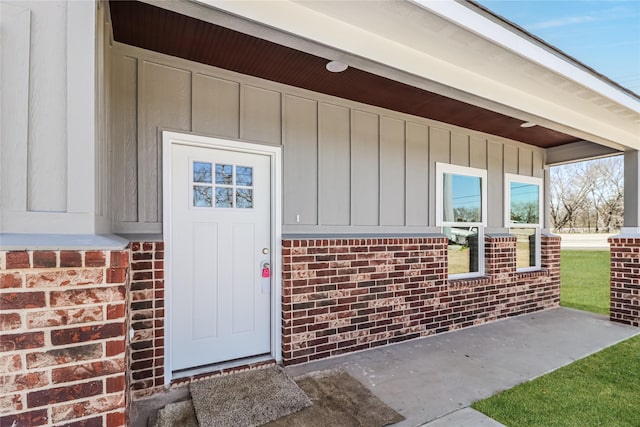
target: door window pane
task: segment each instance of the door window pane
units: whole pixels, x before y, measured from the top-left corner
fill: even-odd
[[[236,189],[236,208],[253,208],[253,189]]]
[[[212,187],[206,186],[199,186],[195,185],[193,188],[193,206],[198,207],[212,207]]]
[[[241,186],[252,186],[253,184],[252,167],[236,166],[236,185]]]
[[[193,162],[193,182],[204,183],[212,183],[212,164],[203,162]]]
[[[233,188],[226,188],[216,187],[215,191],[216,197],[215,203],[215,207],[229,208],[233,207]]]
[[[215,170],[216,174],[215,181],[216,184],[231,185],[233,182],[233,165],[216,164]]]
[[[254,207],[253,180],[253,167],[228,164],[217,164],[201,161],[192,161],[192,173],[193,207],[205,207],[250,209]]]

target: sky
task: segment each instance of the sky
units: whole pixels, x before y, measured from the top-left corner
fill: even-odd
[[[479,3],[499,15],[515,23],[531,33],[630,90],[640,95],[640,0],[478,0]]]

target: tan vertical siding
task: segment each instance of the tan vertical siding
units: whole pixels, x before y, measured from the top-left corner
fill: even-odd
[[[196,73],[193,77],[192,120],[193,131],[205,134],[217,135],[229,138],[239,138],[240,83]],[[212,103],[211,100],[218,100]]]
[[[429,223],[429,217],[428,213],[429,205],[429,191],[425,191],[429,186],[429,127],[414,123],[408,122],[406,134],[406,156],[405,160],[406,168],[406,226],[427,226]]]
[[[189,131],[191,127],[191,71],[151,62],[143,61],[139,80],[139,110],[138,169],[139,189],[145,190],[138,196],[138,213],[140,222],[160,222],[162,217],[162,191],[148,191],[148,189],[162,189],[161,153],[158,135],[158,128],[168,128]]]
[[[366,225],[379,225],[379,116],[375,114],[354,110],[352,114],[351,133],[351,181],[352,185],[351,206],[351,225],[361,226]]]
[[[318,192],[318,171],[317,167],[318,161],[318,126],[317,119],[318,111],[317,102],[303,98],[285,95],[284,118],[286,125],[284,131],[284,147],[283,162],[288,165],[284,170],[283,184],[284,188],[284,222],[290,224],[318,225]]]
[[[319,120],[319,225],[339,226],[346,226],[350,224],[351,170],[350,137],[350,109],[326,103],[320,103]]]
[[[382,117],[380,123],[380,225],[387,226],[403,226],[405,222],[405,123],[400,120]]]
[[[436,122],[282,85],[122,45],[116,43],[113,62],[112,117],[113,176],[112,183],[114,227],[116,232],[160,232],[162,204],[160,130],[183,130],[211,136],[259,143],[283,145],[283,232],[290,233],[420,232],[435,226],[435,162],[443,162],[489,170],[489,227],[502,227],[503,174],[507,172],[542,176],[543,150],[514,142]]]

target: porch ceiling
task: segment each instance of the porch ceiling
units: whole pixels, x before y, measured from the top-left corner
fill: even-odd
[[[253,76],[334,96],[451,124],[515,140],[544,148],[555,147],[580,141],[580,138],[540,126],[521,128],[522,120],[438,94],[352,67],[341,73],[331,73],[325,70],[327,59],[152,5],[136,1],[110,1],[110,5],[114,39],[122,43]]]

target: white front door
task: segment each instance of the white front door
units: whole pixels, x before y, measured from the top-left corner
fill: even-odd
[[[171,343],[171,367],[174,372],[237,359],[271,353],[271,297],[270,281],[271,269],[271,158],[267,155],[236,151],[224,148],[211,148],[173,143],[171,147],[170,258],[171,307],[170,311]]]

